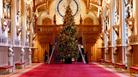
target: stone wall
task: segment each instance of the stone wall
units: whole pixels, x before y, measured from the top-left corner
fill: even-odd
[[[8,65],[8,47],[4,46],[0,46],[0,66],[3,66]]]

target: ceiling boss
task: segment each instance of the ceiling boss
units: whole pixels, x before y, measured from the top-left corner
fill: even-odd
[[[73,16],[75,16],[78,12],[78,7],[79,9],[78,4],[76,0],[59,0],[58,4],[57,5],[57,10],[60,16],[63,17],[65,14],[66,8],[69,4],[70,5],[72,12]]]

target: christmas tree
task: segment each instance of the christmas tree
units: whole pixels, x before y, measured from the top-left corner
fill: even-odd
[[[78,54],[78,49],[77,36],[77,32],[74,20],[74,16],[72,15],[72,11],[70,7],[71,6],[67,6],[65,14],[64,19],[63,27],[59,35],[58,40],[58,49],[60,54],[60,58],[61,57],[66,60],[68,58],[72,58],[70,59],[74,58],[77,58]]]

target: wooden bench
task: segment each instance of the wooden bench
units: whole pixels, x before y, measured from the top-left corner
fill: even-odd
[[[134,73],[138,73],[138,66],[132,66],[128,69],[130,69],[130,74]]]
[[[126,68],[125,64],[119,63],[115,63],[115,67],[118,68],[126,69],[127,67]]]
[[[0,66],[0,74],[8,74],[9,73],[9,69],[13,68],[13,66],[7,66],[9,65],[5,66]]]
[[[17,66],[18,65],[24,65],[26,63],[16,63],[15,65]]]
[[[104,63],[104,59],[99,59],[100,64],[101,63]]]
[[[16,63],[15,65],[17,69],[21,69],[23,67],[21,66],[25,64],[25,62],[23,63]]]

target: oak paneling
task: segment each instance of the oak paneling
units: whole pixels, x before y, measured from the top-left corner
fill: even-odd
[[[112,61],[112,47],[110,47],[108,48],[108,52],[107,56],[109,61]]]
[[[138,45],[135,45],[131,47],[133,48],[132,51],[132,61],[133,63],[131,64],[136,65],[138,66]]]
[[[122,46],[118,46],[116,52],[117,50],[117,56],[116,54],[117,58],[117,63],[122,63],[122,53],[123,55],[122,50]]]

